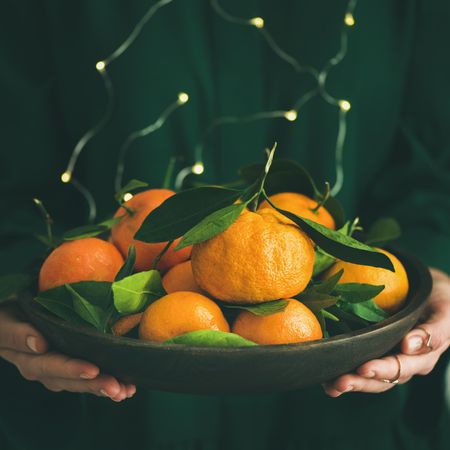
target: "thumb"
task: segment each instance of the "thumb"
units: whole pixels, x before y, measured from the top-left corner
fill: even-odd
[[[4,348],[20,352],[31,353],[43,353],[48,349],[48,344],[42,335],[33,327],[30,324],[19,319],[12,309],[0,308],[0,348]]]

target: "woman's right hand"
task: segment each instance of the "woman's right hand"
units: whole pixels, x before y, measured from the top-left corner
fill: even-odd
[[[38,381],[51,391],[56,392],[65,391],[83,393],[89,393],[99,396],[108,397],[117,402],[133,396],[136,391],[136,386],[123,384],[110,375],[100,374],[99,368],[88,362],[71,358],[62,354],[48,351],[48,344],[41,334],[28,323],[20,319],[14,308],[6,307],[0,307],[0,357],[15,365],[24,378],[31,381]]]

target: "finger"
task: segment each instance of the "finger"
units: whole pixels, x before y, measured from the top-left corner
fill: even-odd
[[[45,378],[40,380],[45,387],[51,391],[56,392],[65,391],[79,393],[91,393],[91,394],[103,397],[116,398],[122,396],[126,396],[124,389],[116,379],[109,375],[99,375],[95,380],[72,380],[57,378]]]
[[[438,318],[433,318],[436,316],[432,316],[433,319],[418,326],[408,333],[402,341],[401,344],[401,351],[406,354],[412,355],[425,354],[431,351],[437,351],[440,355],[448,348],[449,334],[446,316],[441,316]]]
[[[0,308],[0,348],[6,348],[12,350],[29,353],[42,353],[46,351],[48,347],[47,343],[43,336],[33,327],[29,323],[21,321],[10,309]]]
[[[413,375],[427,375],[434,367],[438,359],[438,354],[429,353],[429,354],[413,356],[401,354],[397,356],[400,362],[400,375],[399,372],[399,364],[397,360],[394,356],[390,356],[380,359],[372,360],[364,364],[357,369],[357,374],[370,379],[375,379],[380,380],[384,379],[391,380],[395,380],[399,375],[399,383],[401,384],[407,382]]]
[[[379,393],[384,392],[395,386],[394,384],[387,383],[374,379],[370,379],[354,374],[346,374],[329,383],[325,383],[323,387],[328,396],[335,398],[338,397],[345,393],[354,392]]]
[[[22,375],[25,379],[33,381],[48,378],[79,379],[94,379],[99,373],[99,368],[88,362],[71,358],[61,354],[55,353],[48,353],[41,355],[33,355],[4,349],[0,351],[0,355],[7,360],[17,366]]]
[[[134,396],[136,392],[136,386],[132,384],[128,384],[130,385],[126,385],[127,394],[127,398],[130,398]]]
[[[127,398],[127,392],[126,387],[123,383],[119,383],[120,387],[121,388],[119,393],[115,396],[111,397],[112,400],[116,402],[120,402]]]

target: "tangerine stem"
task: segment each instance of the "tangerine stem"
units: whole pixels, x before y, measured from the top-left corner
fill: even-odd
[[[174,240],[169,240],[171,241],[168,241],[162,251],[154,258],[151,268],[151,270],[156,270],[156,268],[162,257],[167,251],[172,244],[173,244]]]
[[[316,207],[310,210],[314,213],[317,214],[318,210],[323,206],[328,199],[330,195],[330,186],[329,182],[325,182],[325,192],[322,197],[322,199],[318,202],[317,203]]]
[[[54,248],[55,246],[52,229],[53,221],[52,217],[50,215],[41,200],[37,198],[33,198],[34,203],[36,204],[43,218],[46,225],[48,243],[49,247],[50,247]]]

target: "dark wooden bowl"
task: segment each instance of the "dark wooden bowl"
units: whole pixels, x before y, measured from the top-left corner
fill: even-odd
[[[382,322],[357,331],[318,341],[296,344],[231,348],[196,347],[173,344],[161,344],[102,334],[90,328],[72,325],[50,314],[33,300],[31,294],[22,298],[20,303],[29,320],[42,332],[55,349],[67,354],[90,361],[100,367],[102,371],[113,375],[121,380],[152,389],[176,392],[202,394],[247,393],[264,393],[291,390],[326,381],[353,370],[366,361],[382,356],[392,350],[417,321],[424,307],[432,285],[431,277],[427,268],[415,258],[399,250],[394,251],[405,266],[410,281],[410,291],[406,305],[401,311]]]

